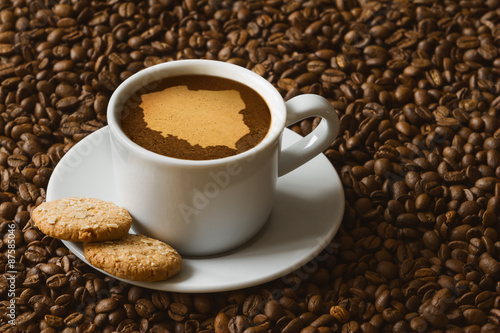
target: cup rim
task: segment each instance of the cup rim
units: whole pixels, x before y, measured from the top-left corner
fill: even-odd
[[[118,140],[130,151],[138,154],[143,158],[157,162],[187,166],[203,166],[233,162],[253,157],[259,152],[275,144],[280,137],[284,129],[286,120],[286,107],[282,96],[271,83],[256,73],[243,67],[233,64],[215,60],[201,59],[183,59],[157,64],[142,70],[132,75],[122,82],[112,94],[107,107],[107,120],[112,140]],[[198,75],[222,77],[233,80],[248,86],[259,94],[267,104],[271,115],[271,121],[268,133],[257,145],[248,150],[238,154],[217,159],[203,160],[191,160],[165,156],[146,149],[131,140],[121,129],[120,120],[123,104],[129,98],[130,94],[135,92],[145,85],[169,76],[192,75]]]

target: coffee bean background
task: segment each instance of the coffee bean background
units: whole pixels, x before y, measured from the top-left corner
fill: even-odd
[[[150,0],[146,1],[54,0],[0,0],[0,332],[68,332],[273,333],[391,332],[500,332],[500,77],[500,0],[392,1],[340,0],[280,1]],[[92,270],[59,243],[31,226],[30,211],[45,200],[45,190],[52,171],[64,154],[78,141],[106,124],[106,107],[113,90],[126,78],[143,68],[166,61],[190,58],[216,59],[247,67],[272,82],[286,99],[302,93],[317,93],[329,99],[340,116],[340,135],[325,152],[341,177],[347,200],[344,219],[337,235],[321,254],[291,274],[265,284],[243,290],[206,294],[190,294],[159,292],[128,285]],[[15,325],[9,324],[8,243],[15,240]],[[318,124],[318,119],[307,119],[290,128],[304,136]]]

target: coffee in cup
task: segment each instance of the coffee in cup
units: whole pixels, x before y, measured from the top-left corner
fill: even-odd
[[[169,157],[192,160],[206,160],[222,158],[239,154],[256,146],[268,133],[271,120],[270,110],[263,98],[252,89],[236,81],[220,77],[204,75],[183,75],[163,79],[151,83],[134,93],[124,105],[124,116],[122,120],[122,129],[131,140],[147,150]]]

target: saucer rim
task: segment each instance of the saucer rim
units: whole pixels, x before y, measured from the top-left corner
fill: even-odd
[[[315,247],[311,246],[307,248],[308,253],[305,253],[302,258],[296,260],[282,268],[271,273],[260,277],[243,281],[230,281],[224,280],[223,284],[215,284],[184,288],[176,288],[174,284],[169,284],[169,280],[153,282],[134,281],[117,277],[91,265],[84,257],[83,252],[82,244],[66,241],[62,241],[65,246],[69,249],[80,259],[97,271],[121,281],[150,289],[177,292],[195,293],[198,292],[220,292],[251,287],[271,281],[297,270],[313,259],[326,248],[338,231],[341,224],[345,206],[345,196],[339,176],[335,169],[324,155],[320,155],[314,158],[319,164],[327,163],[331,168],[331,174],[336,180],[339,186],[334,189],[340,195],[335,199],[341,202],[338,205],[340,209],[335,216],[331,218],[332,222],[332,226],[321,240],[321,245]],[[58,198],[56,191],[53,186],[57,177],[61,177],[58,171],[58,165],[64,165],[66,156],[71,157],[71,150],[78,151],[78,145],[82,143],[87,139],[93,135],[109,135],[109,127],[105,126],[89,135],[76,144],[60,161],[54,170],[53,174],[54,178],[49,179],[49,183],[47,187],[47,201],[54,200]],[[187,258],[183,261],[188,264],[196,264],[196,260],[211,260],[223,257],[227,257],[245,250],[248,246],[243,245],[227,254],[216,255],[208,258],[204,257],[200,257],[193,259]],[[287,140],[292,142],[301,138],[298,134],[286,128],[287,136],[293,135]],[[270,223],[266,223],[264,227],[258,234],[265,233]],[[97,146],[103,145],[101,141]]]

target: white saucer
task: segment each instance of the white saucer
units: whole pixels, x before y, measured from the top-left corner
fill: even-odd
[[[276,200],[272,213],[266,225],[256,237],[246,244],[232,252],[217,256],[198,258],[184,258],[181,272],[168,280],[159,282],[142,282],[123,280],[129,283],[151,289],[180,292],[214,292],[238,289],[254,286],[278,278],[298,269],[317,255],[327,246],[336,233],[342,220],[344,209],[344,194],[341,182],[334,168],[324,155],[319,155],[301,167],[278,179]],[[104,127],[83,139],[65,154],[56,167],[49,181],[47,192],[47,201],[55,200],[63,197],[80,196],[92,197],[113,201],[115,188],[112,176],[108,127]],[[74,254],[87,263],[83,255],[81,243],[63,242]],[[283,145],[287,146],[298,140],[300,136],[286,128],[283,138]]]

